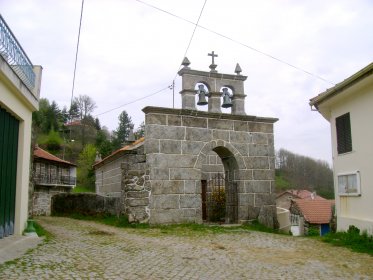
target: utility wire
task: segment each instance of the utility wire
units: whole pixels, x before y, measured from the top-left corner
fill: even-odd
[[[108,113],[123,107],[134,103],[147,98],[154,95],[159,93],[167,89],[172,89],[172,85],[163,88],[157,91],[142,97],[131,101],[127,103],[123,104],[119,106],[108,110],[101,113],[95,115],[95,117]]]
[[[152,8],[167,14],[171,16],[179,19],[199,27],[207,31],[216,35],[224,38],[249,49],[256,52],[268,57],[276,61],[286,65],[304,73],[330,84],[334,85],[336,84],[318,75],[306,70],[285,61],[265,52],[234,39],[228,36],[208,28],[200,25],[189,20],[177,15],[165,10],[140,0],[136,0],[136,1],[145,5]]]
[[[78,35],[78,38],[76,48],[75,62],[74,67],[73,79],[72,88],[71,99],[70,108],[70,110],[73,102],[74,91],[75,85],[76,72],[77,66],[78,53],[79,49],[80,38],[81,30],[82,18],[83,14],[84,0],[82,0],[81,10],[80,19]]]

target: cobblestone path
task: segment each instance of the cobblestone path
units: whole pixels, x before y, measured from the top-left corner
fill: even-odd
[[[120,229],[85,221],[79,221],[66,218],[44,217],[37,220],[56,237],[49,242],[44,243],[14,262],[0,266],[0,279],[141,279],[373,279],[373,258],[365,254],[353,253],[346,249],[334,247],[315,240],[249,231],[240,231],[223,234],[214,234],[198,233],[186,236],[162,233],[162,229]]]

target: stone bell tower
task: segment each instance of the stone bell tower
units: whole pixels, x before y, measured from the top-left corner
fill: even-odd
[[[178,73],[182,78],[182,89],[180,93],[182,97],[182,109],[196,110],[195,101],[195,95],[199,93],[200,90],[196,91],[195,86],[197,84],[202,84],[205,91],[204,97],[208,96],[208,112],[213,113],[221,113],[222,97],[223,95],[223,107],[231,107],[231,114],[236,115],[246,115],[245,110],[245,105],[244,82],[248,77],[240,74],[242,71],[238,63],[237,64],[235,70],[236,75],[219,73],[214,69],[218,66],[215,63],[214,58],[218,56],[213,52],[208,56],[212,56],[212,64],[209,66],[211,70],[209,72],[193,70],[189,67],[190,63],[187,57],[185,57],[182,63],[183,67]],[[228,94],[228,88],[232,93]]]

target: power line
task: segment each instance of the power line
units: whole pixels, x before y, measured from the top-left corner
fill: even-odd
[[[70,108],[71,108],[73,100],[75,84],[76,73],[77,65],[78,54],[79,48],[80,38],[81,30],[82,18],[83,14],[84,0],[82,0],[81,10],[80,19],[78,35],[78,38],[76,47],[76,51],[74,67],[73,78],[72,88],[71,99]]]
[[[171,89],[171,86],[167,86],[157,91],[142,97],[129,102],[121,105],[117,107],[110,109],[101,113],[95,115],[95,117],[108,113],[123,107],[134,103],[147,98],[154,95],[159,93],[167,89]]]
[[[169,15],[199,27],[209,32],[238,44],[263,55],[276,61],[286,65],[304,73],[330,84],[334,85],[336,84],[318,75],[287,62],[272,55],[262,51],[258,49],[241,42],[228,36],[208,28],[200,25],[189,20],[177,15],[165,10],[140,0],[135,0],[138,2]]]

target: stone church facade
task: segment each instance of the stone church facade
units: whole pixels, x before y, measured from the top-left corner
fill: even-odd
[[[153,224],[188,223],[201,223],[205,220],[209,221],[209,202],[215,182],[216,175],[220,174],[224,190],[225,210],[222,221],[226,223],[241,223],[257,219],[261,223],[273,228],[277,226],[275,199],[275,166],[273,125],[278,119],[245,115],[245,105],[244,82],[247,77],[240,74],[241,70],[238,64],[234,75],[217,73],[215,64],[210,65],[211,71],[207,72],[190,69],[188,60],[184,58],[183,67],[178,73],[182,78],[182,109],[154,107],[145,107],[145,138],[139,147],[124,155],[121,165],[121,197],[124,211],[129,217],[131,221],[146,222]],[[231,114],[221,113],[222,93],[226,93],[229,88],[228,97],[224,95],[223,104],[231,108]],[[208,111],[199,111],[196,107],[196,92],[200,98],[198,104],[207,103]],[[103,182],[99,190],[105,194],[105,187]],[[105,166],[99,163],[96,174]]]

